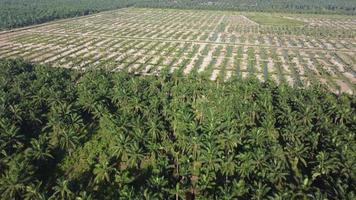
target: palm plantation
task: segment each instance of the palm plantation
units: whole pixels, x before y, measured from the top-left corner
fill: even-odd
[[[272,82],[261,83],[253,79],[243,81],[235,79],[227,82],[213,82],[198,75],[185,77],[178,73],[155,76],[137,76],[126,73],[112,73],[102,70],[78,71],[32,65],[20,60],[1,60],[0,67],[1,84],[0,129],[1,152],[0,161],[0,191],[4,199],[215,199],[265,199],[269,198],[288,199],[316,198],[355,199],[355,153],[356,149],[355,128],[356,120],[355,97],[347,94],[336,95],[321,86],[304,89],[293,88],[287,85],[278,86]]]

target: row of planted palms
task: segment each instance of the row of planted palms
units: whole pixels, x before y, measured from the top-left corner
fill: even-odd
[[[16,60],[1,60],[0,65],[1,86],[0,110],[0,191],[4,199],[210,199],[261,199],[274,198],[279,199],[324,198],[355,199],[355,153],[356,148],[355,131],[355,96],[337,96],[317,87],[306,90],[292,88],[285,85],[277,86],[270,82],[263,84],[255,80],[242,81],[238,79],[223,83],[206,80],[200,77],[183,77],[179,74],[154,76],[135,76],[125,73],[109,73],[102,70],[81,72],[32,65]]]

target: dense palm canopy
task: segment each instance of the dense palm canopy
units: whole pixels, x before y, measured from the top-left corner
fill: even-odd
[[[0,60],[0,192],[3,199],[190,199],[295,199],[355,199],[356,167],[356,127],[355,96],[344,94],[338,96],[321,87],[305,89],[292,88],[286,85],[277,86],[272,82],[260,83],[255,80],[234,80],[227,82],[213,82],[197,76],[183,77],[179,74],[154,76],[135,76],[124,72],[110,73],[103,70],[76,71],[32,65],[19,60]]]

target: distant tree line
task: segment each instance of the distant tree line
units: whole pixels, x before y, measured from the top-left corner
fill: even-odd
[[[24,199],[28,200],[57,199],[257,199],[356,199],[356,193],[356,145],[355,130],[356,118],[356,97],[344,94],[336,95],[319,86],[307,89],[292,88],[286,85],[277,86],[272,82],[261,83],[256,80],[234,80],[227,82],[215,82],[196,76],[183,77],[179,74],[163,74],[159,76],[137,76],[126,73],[111,73],[104,70],[73,71],[66,69],[37,66],[18,60],[0,60],[0,189],[1,199]]]
[[[99,0],[46,0],[0,0],[0,29],[6,29],[41,23],[53,20],[85,15],[95,13],[100,11],[109,10],[132,6],[141,7],[168,8],[193,9],[233,10],[244,11],[280,12],[307,13],[326,13],[347,14],[356,15],[356,1],[352,0],[267,0],[179,0]]]
[[[345,14],[349,14],[353,15],[356,14],[356,2],[352,0],[283,0],[148,0],[141,2],[137,3],[138,6],[149,7],[161,7],[193,9],[201,9],[224,10],[252,11],[267,12],[281,12],[304,13],[325,14],[332,13]]]
[[[86,15],[94,13],[101,11],[110,10],[126,7],[133,6],[135,2],[140,0],[71,0],[0,0],[0,28],[5,29],[19,27],[41,23],[51,21],[55,19],[60,19],[73,17]]]

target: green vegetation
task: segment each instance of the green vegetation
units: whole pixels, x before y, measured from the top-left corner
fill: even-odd
[[[78,71],[42,66],[34,66],[19,60],[0,60],[0,191],[2,199],[186,199],[193,197],[202,199],[355,199],[356,177],[355,171],[356,163],[356,126],[356,97],[344,94],[338,96],[321,87],[306,89],[292,88],[283,84],[277,87],[273,82],[261,83],[255,80],[234,80],[222,83],[206,80],[200,77],[183,77],[178,74],[154,76],[136,76],[126,73],[110,73],[104,70]]]
[[[169,0],[102,0],[98,1],[94,0],[19,0],[0,0],[0,29],[5,29],[41,23],[57,19],[66,18],[85,15],[101,11],[133,6],[138,7],[168,8],[191,9],[229,10],[240,11],[276,12],[310,13],[317,14],[323,13],[326,14],[356,14],[356,2],[353,0],[303,0],[252,0],[202,0],[195,1],[189,0],[177,0],[173,1]]]
[[[111,10],[131,6],[133,5],[134,0],[99,0],[101,1],[93,0],[23,0],[0,0],[0,29],[20,27],[28,25],[37,24],[49,21],[56,19],[68,18],[78,16],[86,15],[106,10]]]
[[[305,23],[301,21],[296,20],[287,18],[276,14],[262,13],[246,13],[245,16],[252,20],[261,25],[267,25],[290,26],[300,26],[305,25]]]
[[[310,13],[318,14],[323,13],[353,14],[356,14],[356,2],[353,0],[198,0],[194,1],[190,0],[177,0],[173,1],[167,0],[150,0],[146,1],[143,1],[135,5],[141,6],[152,7],[176,8],[183,9],[200,9],[223,10],[255,11],[264,12],[277,12]]]

